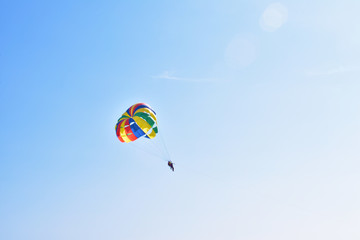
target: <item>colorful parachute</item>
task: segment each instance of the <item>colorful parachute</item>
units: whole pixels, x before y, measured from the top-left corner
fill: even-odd
[[[156,113],[152,110],[150,106],[144,103],[139,103],[133,105],[119,118],[117,123],[115,126],[116,135],[121,142],[130,142],[134,141],[143,136],[151,139],[155,137],[158,132],[156,116]]]

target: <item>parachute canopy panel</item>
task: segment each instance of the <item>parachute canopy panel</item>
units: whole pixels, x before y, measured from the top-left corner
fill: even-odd
[[[119,118],[115,127],[116,134],[118,138],[121,142],[131,142],[143,136],[151,139],[155,137],[158,132],[156,114],[154,110],[148,105],[144,103],[139,103],[133,105]]]

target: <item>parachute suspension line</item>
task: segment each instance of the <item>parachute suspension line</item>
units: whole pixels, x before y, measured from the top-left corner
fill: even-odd
[[[162,135],[158,136],[158,126],[157,121],[156,114],[150,106],[145,103],[137,103],[128,108],[124,114],[119,118],[117,123],[115,127],[116,134],[120,141],[129,144],[133,148],[135,148],[152,155],[163,160],[168,161],[170,160],[170,156],[166,145]]]
[[[148,139],[143,139],[147,142],[145,143],[148,144],[154,152],[159,155],[162,160],[166,160],[167,159],[166,154],[164,150],[161,146],[161,142],[159,141],[159,137],[156,137],[150,140]]]
[[[168,159],[164,150],[161,144],[160,138],[157,135],[157,137],[150,139],[144,137],[144,138],[139,139],[134,142],[127,143],[134,148],[138,149],[146,153],[150,154],[154,156],[165,161],[168,161],[165,159]]]
[[[135,143],[135,145],[130,143],[131,144],[127,144],[129,145],[133,148],[137,150],[139,150],[145,153],[150,154],[158,158],[163,159],[164,157],[154,152],[136,145]]]
[[[161,141],[159,141],[159,137],[158,136],[156,140],[155,138],[149,141],[152,146],[164,157],[167,157],[164,155],[166,155],[164,150],[160,144],[161,144]]]
[[[157,149],[153,147],[153,145],[151,141],[147,141],[147,139],[139,139],[139,141],[134,143],[134,146],[138,147],[138,148],[146,150],[147,152],[157,156],[157,157],[162,158],[163,158],[162,154]]]
[[[166,145],[164,138],[162,134],[159,134],[161,139],[162,144],[166,152],[166,156],[168,159],[167,158],[168,162],[171,158]]]

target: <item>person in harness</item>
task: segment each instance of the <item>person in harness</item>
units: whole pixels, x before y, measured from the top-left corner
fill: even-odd
[[[171,169],[173,172],[174,170],[173,162],[169,161],[168,162],[168,165]]]

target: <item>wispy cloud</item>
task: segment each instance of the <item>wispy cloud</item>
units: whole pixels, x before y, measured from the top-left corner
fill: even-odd
[[[360,71],[360,66],[340,66],[338,67],[329,69],[321,71],[313,71],[307,72],[307,75],[314,76],[319,76],[332,75],[339,74],[343,73],[352,72]]]
[[[204,78],[189,78],[179,77],[174,75],[174,72],[166,71],[165,71],[160,74],[155,76],[152,76],[153,79],[162,79],[169,80],[180,81],[197,82],[213,82],[217,81],[216,79]]]

